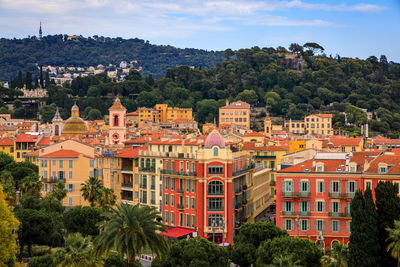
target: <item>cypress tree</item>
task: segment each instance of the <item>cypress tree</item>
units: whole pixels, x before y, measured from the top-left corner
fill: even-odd
[[[17,88],[23,88],[24,84],[24,81],[22,76],[22,72],[20,71],[19,71],[17,80],[16,85]]]
[[[367,188],[363,197],[361,190],[357,191],[351,203],[351,214],[352,218],[351,229],[351,233],[349,247],[349,266],[359,267],[364,266],[377,266],[379,251],[377,223],[377,214],[373,200],[371,190]]]
[[[43,73],[42,68],[43,70],[43,66],[41,64],[40,66],[40,79],[39,77],[40,81],[40,87],[43,88],[44,88]]]
[[[39,87],[38,79],[36,75],[34,78],[34,87],[35,89]]]
[[[50,84],[50,80],[49,73],[47,70],[46,74],[45,83],[45,88],[48,88]]]
[[[379,266],[394,266],[397,264],[397,260],[391,256],[391,255],[386,249],[390,242],[386,241],[388,234],[386,230],[386,227],[393,228],[394,224],[394,220],[400,220],[400,199],[397,195],[397,189],[393,183],[389,182],[379,182],[375,189],[376,205],[377,209],[379,241],[380,247],[380,251]]]
[[[26,77],[25,81],[26,89],[32,89],[32,73],[30,72],[26,72]]]

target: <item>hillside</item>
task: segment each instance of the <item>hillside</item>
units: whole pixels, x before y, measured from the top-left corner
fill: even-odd
[[[201,66],[208,68],[223,60],[223,52],[218,52],[187,48],[181,49],[170,46],[165,46],[153,45],[146,41],[139,39],[108,38],[95,36],[86,38],[78,36],[75,40],[67,40],[68,35],[49,35],[40,40],[35,37],[20,39],[0,39],[0,80],[7,80],[16,77],[19,70],[37,73],[37,69],[36,64],[63,66],[78,66],[82,67],[113,64],[118,64],[124,60],[126,61],[137,60],[139,65],[143,68],[142,72],[144,75],[151,74],[155,77],[160,77],[164,75],[167,69],[183,65],[194,66]]]

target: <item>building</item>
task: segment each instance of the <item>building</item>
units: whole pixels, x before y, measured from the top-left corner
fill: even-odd
[[[219,111],[219,125],[225,124],[232,125],[237,125],[242,126],[248,129],[250,128],[250,106],[249,104],[242,101],[237,101],[230,104],[227,100],[225,106],[220,108]]]
[[[155,123],[162,123],[171,122],[175,120],[182,119],[193,120],[192,112],[192,108],[184,108],[170,107],[166,104],[158,104],[151,108],[142,108],[144,107],[138,109],[138,113],[139,127],[143,126],[144,122],[149,121]]]
[[[71,117],[66,120],[63,127],[62,132],[62,136],[68,136],[73,137],[71,136],[79,137],[86,133],[87,131],[87,126],[85,122],[82,118],[79,117],[79,108],[76,104],[76,103],[72,106],[71,111]]]
[[[126,139],[126,109],[121,103],[119,97],[117,97],[114,102],[112,106],[109,109],[109,143],[112,144],[122,144]]]
[[[332,114],[313,114],[308,116],[307,116],[302,120],[298,120],[294,121],[294,120],[285,121],[285,127],[290,133],[301,134],[312,134],[331,135],[333,134],[332,127]]]

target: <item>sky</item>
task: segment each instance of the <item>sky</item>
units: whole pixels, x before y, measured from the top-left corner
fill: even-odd
[[[34,35],[38,36],[39,23],[42,22],[43,35],[60,34],[91,36],[96,35],[109,37],[138,38],[148,40],[154,44],[171,45],[182,48],[190,47],[211,50],[218,50],[248,48],[255,46],[264,47],[287,47],[292,43],[303,44],[307,42],[315,42],[324,47],[327,55],[347,57],[356,57],[364,59],[370,56],[386,55],[389,61],[400,62],[400,0],[373,1],[369,0],[354,1],[336,0],[289,0],[283,1],[253,0],[73,0],[0,0],[0,37],[11,38],[22,38]]]

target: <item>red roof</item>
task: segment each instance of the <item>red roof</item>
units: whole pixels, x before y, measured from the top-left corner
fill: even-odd
[[[14,141],[10,138],[5,138],[0,140],[0,145],[3,146],[9,146],[14,145]]]
[[[249,132],[251,133],[247,133],[243,136],[248,137],[264,137],[264,133],[258,132]]]
[[[142,146],[137,148],[127,147],[121,150],[116,156],[116,157],[125,158],[135,158],[139,156],[139,151],[143,150],[147,150],[147,146]]]
[[[44,137],[39,141],[38,145],[46,145],[50,144],[50,137]]]
[[[26,156],[39,156],[39,150],[37,150],[30,152],[26,153]]]
[[[284,169],[279,172],[315,172],[315,167],[313,167],[313,162],[317,163],[318,162],[323,162],[324,164],[324,172],[345,172],[346,170],[347,169],[343,166],[346,164],[346,160],[326,159],[310,159],[312,160],[305,161],[290,167]]]
[[[58,150],[58,151],[47,154],[41,156],[41,158],[78,158],[80,155],[80,153],[72,150]]]
[[[314,114],[320,117],[328,118],[332,118],[332,114]]]
[[[173,238],[177,238],[181,237],[186,236],[194,232],[195,232],[195,230],[182,228],[178,227],[174,227],[176,228],[168,228],[166,232],[161,232],[160,234],[167,237]]]
[[[346,146],[359,146],[362,140],[361,136],[360,138],[330,138],[329,142],[327,143],[328,147],[332,144],[333,147]]]
[[[375,144],[400,144],[400,139],[396,139],[382,138],[374,138],[373,141]]]
[[[128,113],[125,115],[130,116],[138,116],[138,112],[136,111]]]
[[[388,166],[388,172],[386,173],[400,173],[400,156],[396,155],[392,155],[384,154],[377,157],[372,161],[371,160],[369,168],[364,172],[369,173],[378,173],[378,169],[379,163],[386,163]]]
[[[234,102],[226,106],[220,108],[223,109],[249,109],[250,107],[251,106],[247,103],[239,100],[239,101]]]
[[[35,142],[34,137],[33,135],[29,135],[24,133],[22,133],[16,138],[16,142]]]

